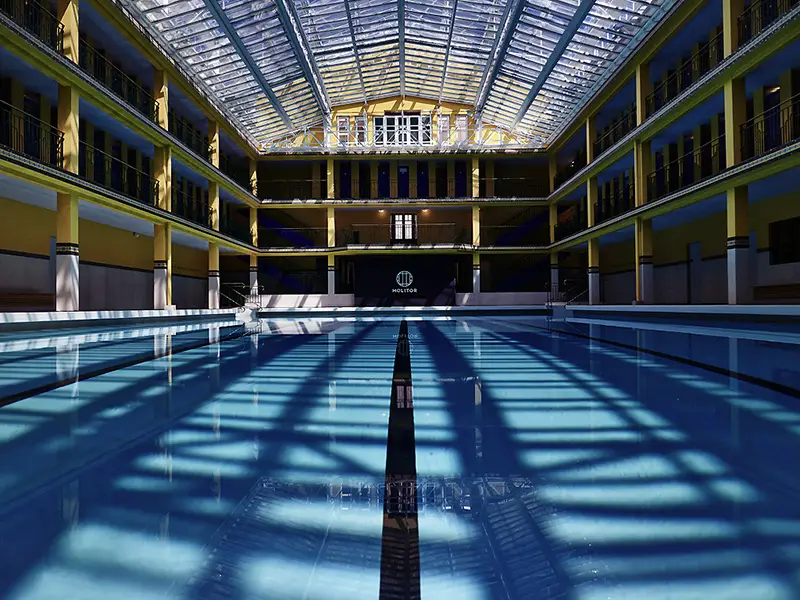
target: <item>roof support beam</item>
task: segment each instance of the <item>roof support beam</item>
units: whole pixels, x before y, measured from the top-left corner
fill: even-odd
[[[451,12],[449,27],[447,43],[445,54],[438,100],[439,104],[441,104],[443,94],[443,90],[446,78],[448,64],[451,48],[453,33],[457,10],[458,0],[453,0],[452,14]]]
[[[517,127],[522,120],[565,51],[567,47],[595,4],[595,0],[582,0],[567,26],[536,79],[525,100],[521,106],[511,126],[513,128]]]
[[[399,67],[400,89],[400,96],[405,98],[405,0],[398,0],[398,30],[399,52]]]
[[[485,105],[489,92],[497,77],[501,64],[510,44],[514,32],[527,0],[509,0],[506,5],[500,29],[494,41],[492,50],[485,66],[475,104],[475,113],[480,113]]]
[[[274,0],[277,9],[280,22],[285,32],[304,75],[311,87],[317,103],[323,114],[323,120],[329,116],[331,112],[329,100],[316,64],[293,4],[289,3],[285,0]]]
[[[205,5],[217,21],[220,27],[226,34],[231,43],[235,48],[237,53],[247,66],[250,72],[281,118],[287,128],[291,131],[295,129],[293,124],[290,118],[261,71],[250,54],[245,47],[232,24],[217,0],[204,0]]]
[[[364,98],[364,103],[366,104],[368,100],[361,65],[358,46],[355,34],[349,2],[349,0],[343,0],[351,39],[353,52],[355,60],[363,96]]]

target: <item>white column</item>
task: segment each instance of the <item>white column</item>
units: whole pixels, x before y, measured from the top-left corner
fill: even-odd
[[[600,304],[600,276],[599,267],[588,267],[588,276],[589,298],[589,304],[594,305]]]
[[[64,243],[56,243],[56,311],[79,311],[79,249],[78,244]]]
[[[167,308],[167,297],[168,275],[168,270],[167,261],[157,260],[154,263],[154,308],[157,310],[163,310]]]
[[[641,290],[641,304],[652,304],[654,300],[654,275],[652,258],[648,259],[644,257],[640,257],[639,271]]]
[[[220,278],[219,271],[212,272],[210,271],[208,275],[208,309],[220,309]]]
[[[472,277],[472,292],[475,297],[479,296],[481,292],[481,287],[480,258],[478,254],[473,254]]]

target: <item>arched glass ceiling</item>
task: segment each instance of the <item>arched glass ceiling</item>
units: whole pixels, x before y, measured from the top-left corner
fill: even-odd
[[[556,131],[562,128],[678,0],[374,0],[114,0],[123,5],[163,49],[255,144],[263,144],[327,121],[331,107],[402,95],[472,105],[484,121],[524,133],[543,146]]]

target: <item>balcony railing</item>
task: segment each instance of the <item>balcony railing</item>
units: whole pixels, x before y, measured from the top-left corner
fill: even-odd
[[[706,143],[657,169],[648,176],[648,201],[652,201],[685,188],[706,178],[717,174],[725,169],[725,136],[723,135]]]
[[[12,151],[44,164],[59,168],[63,166],[63,142],[64,134],[56,128],[18,109],[7,103],[0,101],[0,145]]]
[[[760,33],[773,22],[790,11],[800,0],[753,0],[738,18],[738,25],[739,41],[740,45],[745,44]]]
[[[207,162],[211,162],[211,148],[208,142],[208,138],[199,131],[195,129],[186,121],[171,112],[169,120],[169,129],[170,133],[180,140],[188,148]]]
[[[326,182],[321,180],[315,181],[311,179],[297,179],[293,180],[264,180],[258,182],[259,199],[280,200],[313,199],[319,199],[325,197],[326,191]]]
[[[64,28],[57,17],[41,4],[33,0],[0,0],[0,12],[54,50],[59,53],[63,53],[63,34]]]
[[[219,168],[224,173],[246,190],[251,191],[249,164],[248,158],[236,158],[221,154]]]
[[[173,214],[180,216],[192,222],[209,228],[213,228],[213,210],[206,202],[200,201],[183,192],[177,191],[173,188],[172,207]]]
[[[526,177],[496,177],[490,178],[482,179],[482,195],[486,197],[507,198],[519,197],[528,198],[546,198],[549,194],[549,188],[543,179],[534,179]],[[493,186],[495,192],[491,195],[487,190],[488,186]]]
[[[546,229],[538,228],[531,228],[527,229],[524,225],[486,225],[481,227],[481,236],[480,240],[482,246],[532,246],[545,245],[549,244],[549,235]]]
[[[291,247],[304,248],[321,248],[327,246],[327,228],[323,227],[294,228],[283,227],[278,228],[260,229],[259,234],[259,246],[263,247],[278,248],[287,248]]]
[[[393,240],[391,234],[391,227],[387,224],[356,224],[346,227],[337,230],[337,245],[380,244],[384,245],[393,244],[464,244],[469,243],[469,231],[464,227],[458,226],[454,223],[427,223],[418,225],[416,239],[408,240]]]
[[[597,157],[613,145],[633,129],[636,127],[636,120],[635,111],[631,110],[627,110],[621,114],[618,118],[613,121],[610,127],[597,137],[593,145],[594,156]]]
[[[250,231],[249,225],[242,222],[237,219],[223,210],[221,211],[220,228],[221,233],[225,234],[248,244],[252,243],[252,239]]]
[[[158,108],[158,103],[153,97],[151,93],[137,83],[113,63],[83,40],[80,43],[79,65],[87,74],[113,92],[131,106],[150,120],[157,122]]]
[[[159,197],[159,188],[158,181],[150,177],[150,175],[84,142],[80,142],[79,172],[81,176],[102,186],[149,205],[157,205]]]
[[[555,240],[559,241],[588,228],[587,215],[583,207],[586,205],[586,197],[583,197],[581,200],[571,207],[563,211],[558,217],[558,221],[555,226]]]
[[[554,179],[554,189],[557,189],[577,173],[586,166],[586,156],[585,152],[578,152],[573,160],[567,165],[557,170]]]
[[[741,125],[742,160],[747,160],[760,156],[800,139],[800,93],[759,115]]]
[[[632,209],[635,203],[634,190],[634,186],[632,184],[616,189],[607,197],[602,200],[595,203],[595,225],[604,221],[624,213]]]
[[[645,99],[646,116],[649,117],[681,93],[706,73],[716,66],[723,59],[723,36],[721,31],[708,42],[701,45],[699,50],[683,61],[680,68],[675,70],[663,81],[656,85],[651,93]]]

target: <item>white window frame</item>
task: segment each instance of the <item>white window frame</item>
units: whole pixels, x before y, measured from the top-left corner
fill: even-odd
[[[412,242],[416,241],[418,232],[418,215],[415,213],[394,213],[391,215],[390,228],[390,238],[392,242]]]
[[[350,145],[350,116],[337,116],[337,130],[338,144],[347,146]]]
[[[373,143],[377,146],[415,146],[428,145],[432,143],[430,114],[415,114],[411,115],[384,115],[373,119],[375,131]]]
[[[460,144],[468,142],[469,132],[469,126],[468,115],[456,115],[456,141]]]
[[[440,114],[438,121],[438,131],[439,143],[442,145],[450,145],[450,114]]]

